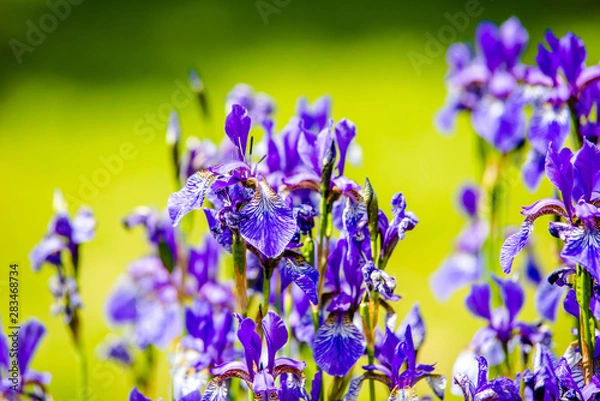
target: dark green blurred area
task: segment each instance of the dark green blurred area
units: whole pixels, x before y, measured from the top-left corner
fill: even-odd
[[[49,313],[51,298],[47,288],[50,268],[33,275],[26,255],[44,233],[51,214],[52,190],[61,187],[74,207],[86,202],[94,209],[98,222],[97,239],[84,246],[82,282],[85,332],[91,360],[92,400],[126,399],[132,377],[95,359],[96,346],[110,330],[104,319],[104,302],[112,284],[129,263],[148,252],[141,232],[125,232],[119,219],[139,204],[163,207],[173,188],[169,161],[164,140],[165,111],[171,108],[172,96],[187,79],[187,68],[198,68],[206,82],[213,112],[211,125],[201,125],[196,103],[190,102],[179,109],[185,136],[194,135],[221,140],[225,95],[239,81],[270,94],[278,103],[277,123],[281,128],[294,111],[297,97],[305,94],[311,101],[325,92],[332,96],[335,119],[346,117],[356,122],[364,155],[364,165],[350,170],[350,176],[360,183],[368,174],[383,204],[400,190],[422,222],[400,246],[389,267],[398,279],[402,299],[396,308],[402,316],[416,300],[420,302],[429,329],[420,361],[428,363],[438,361],[437,368],[448,376],[455,358],[481,324],[463,309],[464,290],[454,295],[447,304],[439,304],[429,291],[428,278],[450,251],[463,222],[454,207],[455,193],[460,184],[475,177],[473,138],[466,118],[460,121],[458,135],[443,138],[434,130],[431,118],[444,99],[445,56],[426,54],[429,33],[437,38],[440,28],[450,24],[445,15],[464,11],[467,1],[390,2],[292,0],[269,17],[266,25],[254,1],[143,1],[86,0],[72,7],[69,16],[18,62],[9,45],[12,38],[25,43],[29,20],[37,27],[40,19],[51,11],[45,2],[34,0],[1,0],[0,9],[0,165],[3,177],[0,226],[1,295],[5,298],[9,263],[18,262],[21,267],[21,309],[24,316],[37,316],[50,328],[33,366],[54,373],[51,389],[56,401],[75,399],[76,360],[62,322]],[[560,36],[571,29],[586,41],[590,63],[600,60],[600,3],[589,1],[550,1],[540,2],[480,0],[480,16],[470,19],[463,30],[453,30],[457,40],[471,40],[478,21],[486,19],[500,23],[512,15],[518,16],[530,32],[530,45],[524,60],[532,62],[545,29],[551,28]],[[134,156],[111,174],[108,183],[82,197],[82,184],[103,168],[102,160],[118,154],[124,143],[132,145]],[[546,182],[535,195],[526,193],[516,180],[510,207],[512,223],[519,223],[519,206],[551,192]],[[156,393],[168,400],[169,384],[167,357],[161,357]],[[558,353],[569,342],[569,320],[562,315],[555,327]],[[137,133],[136,126],[152,127],[150,119],[158,120],[147,142]],[[426,56],[428,62],[416,69],[408,53]],[[549,245],[540,240],[540,257],[550,263]],[[533,318],[533,301],[529,299],[524,318]],[[6,315],[8,300],[0,300],[2,316]]]

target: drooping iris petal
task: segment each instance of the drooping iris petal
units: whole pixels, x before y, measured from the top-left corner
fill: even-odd
[[[365,339],[363,333],[350,320],[346,313],[332,312],[324,323],[316,332],[313,348],[313,352],[315,361],[319,367],[329,375],[341,377],[344,376],[363,354],[365,349]]]
[[[528,152],[526,160],[521,169],[521,173],[523,181],[529,191],[535,191],[538,187],[544,175],[545,163],[545,154],[537,152],[535,149],[532,149]]]
[[[499,100],[492,96],[485,97],[481,100],[473,111],[471,117],[472,123],[476,132],[498,150],[504,154],[513,150],[525,140],[525,123],[524,102],[516,95],[512,95],[506,100]]]
[[[443,400],[445,391],[447,384],[447,379],[445,376],[437,374],[425,375],[425,379],[431,389],[434,393],[439,399]]]
[[[316,305],[318,303],[317,294],[317,286],[319,278],[319,274],[316,268],[310,265],[301,255],[288,254],[286,253],[279,265],[282,276],[286,276],[290,280],[294,282],[307,296],[309,298],[310,302]]]
[[[577,263],[585,267],[596,280],[600,280],[600,230],[593,228],[586,229],[575,227],[568,231],[566,238],[566,243],[560,254],[562,258],[573,263]]]
[[[471,291],[466,299],[465,304],[473,314],[482,318],[489,320],[491,319],[490,300],[491,295],[490,288],[488,284],[476,284],[471,287]]]
[[[227,381],[217,377],[209,382],[203,393],[202,397],[202,401],[228,401],[228,388]]]
[[[269,311],[262,321],[262,326],[263,328],[267,346],[268,358],[268,368],[271,369],[274,367],[276,353],[288,342],[288,331],[281,317],[272,311]]]
[[[202,170],[191,176],[188,179],[185,186],[179,191],[172,194],[168,200],[168,209],[169,215],[174,226],[177,226],[180,222],[182,218],[192,210],[201,208],[207,191],[211,182],[214,177],[213,173],[207,170]]]
[[[430,283],[434,296],[441,301],[446,301],[454,292],[463,287],[478,280],[481,274],[482,268],[480,257],[474,254],[461,252],[453,255],[447,258],[431,277]]]
[[[231,111],[226,118],[225,125],[225,132],[233,144],[238,148],[240,159],[243,160],[246,154],[248,136],[251,124],[251,120],[246,109],[238,104],[234,104],[231,108]]]
[[[520,311],[524,302],[524,292],[519,282],[511,279],[503,280],[497,277],[492,277],[500,289],[501,295],[503,302],[509,313],[510,321],[513,321],[516,316]]]
[[[345,166],[346,156],[348,149],[351,143],[356,136],[356,127],[354,123],[346,119],[341,119],[337,124],[335,128],[335,135],[337,144],[340,152],[338,166],[337,164],[339,175],[343,175]]]
[[[46,330],[42,323],[35,319],[30,319],[20,328],[18,339],[18,353],[17,357],[20,375],[21,379],[26,376],[30,361],[40,341]]]
[[[57,264],[60,263],[60,251],[64,249],[66,245],[64,241],[57,235],[52,235],[44,237],[34,248],[29,255],[33,271],[39,271],[43,263],[48,262]]]
[[[256,190],[252,200],[245,205],[240,211],[240,232],[247,242],[255,247],[267,257],[272,258],[279,256],[296,233],[296,222],[293,216],[293,211],[273,189],[269,186],[264,178],[261,182],[256,181]]]
[[[551,284],[544,279],[539,285],[536,292],[535,301],[536,310],[541,316],[549,321],[553,322],[555,321],[559,303],[561,298],[565,292],[564,288]]]
[[[533,228],[533,224],[526,220],[523,222],[519,231],[509,236],[505,241],[501,249],[500,256],[500,263],[502,268],[505,273],[510,273],[514,259],[526,246],[531,232]]]

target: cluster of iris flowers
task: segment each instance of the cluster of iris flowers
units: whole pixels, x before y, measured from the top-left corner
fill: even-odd
[[[517,18],[511,18],[500,26],[485,21],[477,27],[475,46],[460,42],[448,48],[448,101],[435,119],[440,131],[451,132],[457,114],[469,114],[481,164],[478,180],[460,189],[459,203],[468,220],[456,243],[456,248],[430,279],[433,292],[441,301],[450,298],[459,287],[471,287],[464,304],[472,314],[486,322],[457,358],[450,380],[436,372],[434,365],[417,361],[426,336],[424,320],[417,304],[401,319],[392,305],[399,300],[395,279],[385,270],[398,243],[419,223],[401,191],[382,203],[368,178],[361,185],[345,175],[346,164],[360,162],[357,128],[349,119],[332,120],[330,99],[325,96],[310,104],[303,98],[286,126],[277,131],[272,116],[276,108],[271,98],[245,85],[236,86],[226,100],[225,139],[219,144],[191,137],[183,144],[178,115],[173,111],[167,126],[167,143],[173,156],[176,191],[168,198],[166,210],[138,207],[122,220],[126,229],[143,229],[150,247],[146,255],[130,264],[114,286],[107,302],[107,314],[114,332],[99,348],[103,357],[134,373],[130,401],[151,400],[157,356],[164,352],[169,358],[173,400],[218,401],[245,399],[296,401],[379,399],[411,401],[441,399],[449,392],[473,401],[496,400],[593,400],[600,396],[600,347],[596,347],[600,297],[600,156],[598,146],[597,103],[600,99],[600,65],[587,66],[584,42],[571,32],[559,39],[549,30],[532,66],[521,61],[529,36]],[[90,209],[82,208],[71,218],[61,194],[56,192],[54,215],[46,235],[30,254],[34,270],[48,264],[57,271],[50,284],[55,301],[52,310],[63,317],[81,359],[81,399],[87,399],[86,366],[80,330],[79,245],[93,239],[96,224]],[[0,381],[0,395],[9,400],[48,399],[49,376],[26,369],[45,328],[34,319],[24,327],[22,354],[18,356],[22,375],[17,390]],[[546,176],[557,189],[549,197],[523,209],[524,221],[519,229],[508,228],[506,204],[511,187],[522,184],[533,191]],[[544,270],[536,260],[531,238],[535,219],[552,214],[549,231],[560,244],[552,267]],[[561,356],[554,353],[551,326],[562,302],[564,310],[575,317],[574,341]],[[524,284],[535,286],[539,319],[529,323],[518,318],[525,301]],[[10,366],[6,336],[0,337],[0,364],[3,376]],[[196,73],[191,80],[205,114],[206,96]],[[197,220],[204,219],[210,231],[195,245]],[[511,180],[513,168],[521,168],[522,180]],[[525,252],[525,263],[513,266],[517,254]],[[571,136],[573,149],[564,147]]]

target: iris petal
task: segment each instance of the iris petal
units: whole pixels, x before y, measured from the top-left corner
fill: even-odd
[[[510,273],[514,259],[526,246],[531,232],[533,228],[533,224],[528,221],[522,223],[519,232],[515,233],[508,237],[501,248],[500,257],[500,263],[502,268],[505,273]]]
[[[241,222],[240,225],[240,232],[247,242],[254,246],[267,257],[272,258],[280,255],[293,237],[296,231],[296,224],[292,210],[274,190],[273,190],[264,179],[256,184],[256,191],[251,201],[243,207],[240,213]]]
[[[169,215],[174,226],[178,225],[184,216],[194,209],[201,209],[207,190],[214,175],[207,170],[202,170],[191,176],[188,179],[185,186],[179,191],[174,193],[169,197],[168,204],[168,209]]]
[[[345,375],[354,365],[363,354],[365,347],[365,339],[362,332],[351,322],[347,314],[332,312],[324,323],[315,334],[315,340],[313,348],[314,357],[319,367],[323,369],[327,374],[340,377]]]
[[[319,274],[316,268],[307,263],[305,259],[300,255],[287,255],[286,251],[286,255],[279,264],[279,268],[283,276],[287,276],[288,279],[292,281],[306,294],[312,304],[318,304],[317,293],[317,285],[319,277]]]

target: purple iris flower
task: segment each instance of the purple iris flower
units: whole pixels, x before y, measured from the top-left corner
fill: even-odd
[[[50,289],[54,299],[51,309],[53,313],[63,315],[66,323],[70,322],[78,309],[82,307],[77,281],[79,272],[80,244],[91,241],[95,234],[96,222],[91,210],[86,207],[81,207],[72,219],[69,214],[66,203],[61,191],[56,189],[54,193],[53,204],[55,214],[49,224],[46,236],[34,247],[29,256],[34,271],[39,271],[44,262],[56,267],[56,274],[50,280]],[[72,270],[68,269],[63,258],[63,251],[69,253]]]
[[[139,348],[144,349],[150,345],[154,345],[160,348],[166,347],[181,333],[183,325],[178,287],[158,256],[148,256],[134,262],[130,265],[126,274],[122,276],[115,286],[107,302],[107,314],[113,324],[121,326],[133,326],[135,342]]]
[[[357,312],[365,290],[362,286],[363,280],[359,261],[350,257],[347,251],[348,243],[344,238],[338,240],[328,259],[328,266],[326,280],[326,292],[331,295],[331,300],[327,308],[328,314],[326,319],[315,333],[312,347],[315,361],[320,368],[329,375],[341,377],[345,375],[363,355],[366,345],[366,341],[360,325]]]
[[[572,33],[568,33],[560,39],[556,38],[552,31],[547,31],[545,36],[549,49],[540,43],[538,53],[536,58],[538,69],[533,68],[529,70],[526,79],[531,84],[540,88],[538,97],[534,102],[535,107],[530,122],[528,136],[532,149],[524,168],[525,183],[533,190],[537,186],[544,172],[544,161],[547,149],[551,144],[555,150],[562,148],[571,130],[571,120],[576,119],[584,123],[581,130],[582,134],[589,134],[592,139],[596,139],[594,122],[588,124],[593,105],[595,101],[594,96],[597,92],[597,82],[600,77],[600,65],[586,67],[585,63],[587,55],[583,41]]]
[[[596,280],[600,280],[600,232],[597,224],[600,213],[598,206],[600,186],[600,150],[588,141],[584,141],[583,148],[574,156],[569,148],[565,148],[558,152],[549,147],[546,159],[546,173],[553,184],[560,191],[563,200],[553,199],[545,199],[523,209],[522,214],[526,216],[519,232],[512,235],[506,240],[502,248],[500,257],[501,265],[506,273],[510,272],[515,257],[527,244],[535,220],[544,215],[554,215],[560,217],[565,222],[550,222],[550,233],[563,240],[565,244],[560,255],[562,259],[572,266],[579,264],[586,268]]]
[[[434,369],[434,365],[425,365],[416,363],[416,348],[413,341],[411,327],[407,326],[401,341],[388,327],[384,340],[379,349],[378,356],[379,364],[365,366],[366,373],[352,380],[348,392],[344,398],[345,401],[357,401],[364,380],[371,379],[379,381],[386,385],[390,391],[389,400],[409,400],[418,399],[414,387],[420,381],[424,378],[438,398],[443,399],[447,380],[444,376],[432,373]]]
[[[412,211],[408,211],[406,199],[402,192],[398,192],[393,196],[391,201],[392,213],[392,218],[390,221],[385,214],[380,210],[378,220],[379,230],[379,234],[382,239],[381,253],[379,259],[379,265],[384,269],[399,241],[405,238],[406,232],[411,231],[415,228],[419,221],[417,217]]]
[[[459,192],[459,208],[469,219],[468,223],[459,235],[456,241],[454,253],[447,258],[431,277],[430,284],[436,298],[443,301],[447,300],[457,290],[467,285],[475,283],[480,279],[483,268],[483,259],[482,250],[489,233],[489,225],[486,220],[481,218],[477,209],[480,196],[480,189],[473,185],[465,185]]]
[[[441,132],[452,132],[457,113],[463,110],[471,112],[472,124],[476,132],[498,150],[503,153],[509,152],[521,144],[525,137],[525,114],[523,108],[526,102],[521,85],[525,69],[521,63],[520,58],[528,43],[528,34],[517,18],[513,17],[503,23],[500,27],[490,22],[481,22],[477,28],[475,53],[467,44],[458,43],[448,47],[447,60],[450,68],[447,76],[448,94],[446,104],[437,116],[436,123]]]
[[[554,371],[561,390],[563,399],[583,401],[589,401],[597,399],[597,395],[600,394],[600,372],[597,366],[600,361],[600,350],[597,348],[600,344],[600,337],[595,338],[596,345],[594,359],[595,368],[594,373],[589,384],[585,385],[581,364],[582,357],[577,343],[572,343],[567,349],[563,356],[555,365]]]
[[[462,373],[456,374],[454,378],[456,384],[464,397],[465,401],[521,401],[519,380],[514,381],[504,377],[499,377],[492,380],[488,380],[488,362],[483,356],[476,356],[477,363],[476,374],[474,378]]]
[[[227,401],[227,381],[232,378],[237,378],[242,380],[251,388],[257,399],[262,400],[277,398],[278,394],[278,389],[275,384],[275,380],[284,373],[291,375],[296,386],[300,386],[301,392],[305,391],[303,387],[305,379],[303,371],[306,363],[283,357],[276,358],[277,352],[283,348],[288,340],[288,332],[283,321],[276,313],[269,311],[262,321],[262,328],[266,342],[266,361],[261,361],[261,357],[263,344],[260,336],[256,331],[258,325],[251,319],[238,317],[239,325],[237,336],[244,349],[244,361],[231,361],[215,367],[211,371],[214,377],[208,384],[202,397],[203,401]]]
[[[524,293],[519,283],[512,280],[504,280],[494,277],[495,282],[499,288],[503,304],[492,310],[491,305],[491,286],[487,283],[473,285],[465,303],[469,310],[476,316],[485,319],[488,323],[486,327],[478,331],[475,335],[472,344],[477,354],[485,356],[487,361],[493,366],[500,364],[507,358],[506,351],[510,351],[509,346],[514,344],[514,339],[518,339],[524,359],[533,351],[532,346],[540,342],[546,343],[550,340],[549,335],[545,328],[527,324],[516,320],[524,302]]]
[[[302,97],[298,100],[297,109],[297,116],[301,119],[304,130],[315,130],[318,132],[325,128],[331,116],[331,100],[329,96],[325,95],[316,100],[311,106],[306,98]]]
[[[42,323],[35,319],[31,319],[20,326],[18,333],[13,332],[5,334],[0,331],[0,398],[10,401],[14,401],[26,399],[43,400],[49,397],[47,389],[52,376],[48,373],[41,373],[30,369],[30,363],[39,344],[46,331]],[[16,356],[11,355],[13,348],[17,350]]]
[[[91,241],[94,237],[95,233],[96,222],[91,210],[87,207],[81,207],[77,212],[73,218],[70,217],[65,200],[61,191],[56,189],[54,193],[53,204],[55,214],[49,224],[47,233],[43,239],[34,247],[29,256],[34,271],[39,271],[43,263],[48,263],[57,266],[62,265],[61,254],[62,250],[67,250],[70,254],[72,264],[77,271],[79,264],[79,244]]]
[[[236,148],[237,153],[235,159],[215,167],[200,171],[190,177],[183,188],[170,196],[168,204],[169,214],[174,226],[178,225],[182,218],[192,210],[201,208],[206,195],[216,195],[222,203],[222,207],[215,214],[211,213],[209,224],[212,232],[216,234],[216,239],[227,248],[227,239],[234,235],[243,237],[248,243],[269,258],[277,257],[282,253],[296,232],[296,228],[292,210],[285,202],[269,185],[265,179],[256,173],[256,169],[251,167],[246,158],[251,120],[243,106],[234,105],[226,120],[225,130],[229,138]]]
[[[200,400],[200,390],[205,386],[209,377],[209,369],[235,357],[234,346],[233,316],[229,309],[218,310],[207,301],[194,300],[192,306],[186,309],[185,323],[188,334],[182,338],[175,352],[171,358],[171,374],[174,390],[174,396],[176,400],[193,398]]]
[[[256,93],[250,85],[244,84],[238,84],[228,93],[226,100],[226,112],[230,111],[234,105],[238,105],[246,109],[253,123],[261,123],[271,117],[275,110],[275,103],[271,97],[264,93]]]

